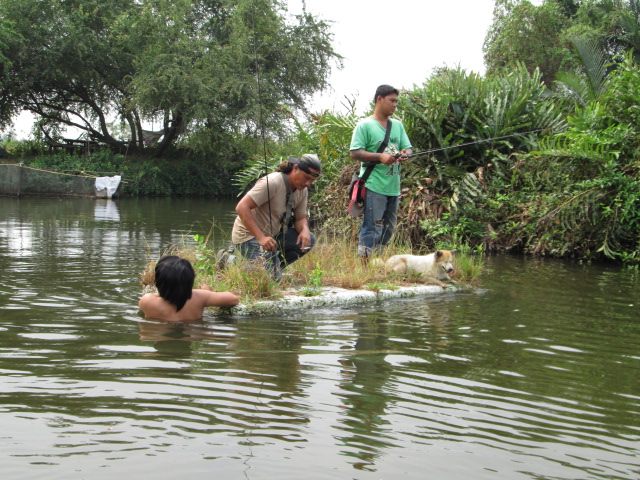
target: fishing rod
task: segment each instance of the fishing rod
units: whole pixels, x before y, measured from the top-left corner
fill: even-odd
[[[439,148],[403,155],[400,153],[395,154],[395,158],[414,158],[442,151],[483,143],[519,136],[540,132],[546,129],[536,129],[536,130],[501,136],[460,144]],[[363,164],[365,167],[369,165],[377,165],[379,162],[368,162]]]
[[[545,130],[543,129],[538,129],[530,131],[514,134],[507,135],[481,140],[445,147],[419,152],[414,153],[404,156],[408,158],[412,158],[422,156],[441,151],[477,144],[519,136],[535,133]],[[401,154],[397,154],[398,156],[402,156]]]

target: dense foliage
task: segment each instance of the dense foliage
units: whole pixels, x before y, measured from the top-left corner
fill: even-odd
[[[221,145],[229,134],[254,132],[257,127],[256,118],[269,131],[274,130],[289,114],[290,109],[302,109],[306,98],[326,86],[331,62],[340,58],[333,50],[328,24],[307,13],[295,17],[287,16],[284,4],[277,0],[116,0],[107,2],[95,0],[0,0],[0,126],[22,110],[33,111],[50,143],[59,136],[61,128],[70,126],[85,132],[86,137],[129,152],[142,150],[159,140],[154,148],[157,154],[179,141],[195,150],[216,151],[211,147]],[[152,120],[161,128],[155,133],[142,131]]]
[[[554,1],[548,1],[539,6],[532,5],[529,1],[517,2],[498,1],[494,10],[494,21],[485,41],[485,61],[489,75],[508,70],[517,62],[523,62],[532,73],[536,69],[541,70],[543,79],[549,86],[559,71],[574,67],[569,40],[563,37],[563,32],[569,27],[570,22],[560,4]]]
[[[530,233],[522,242],[532,253],[552,253],[558,255],[571,255],[587,258],[603,255],[631,262],[640,262],[640,130],[639,126],[640,70],[629,52],[608,79],[608,89],[599,101],[592,102],[569,117],[570,128],[563,134],[555,136],[541,143],[538,150],[523,157],[523,165],[519,170],[521,190],[529,193],[527,208],[538,213],[531,219],[537,222],[529,226]]]
[[[106,149],[89,155],[78,155],[66,153],[42,153],[38,156],[21,158],[26,166],[53,172],[61,172],[77,175],[108,176],[121,175],[123,180],[117,194],[121,196],[209,196],[235,195],[236,191],[228,180],[235,172],[223,169],[215,159],[194,154],[168,159],[157,159],[141,156],[126,156]],[[13,144],[4,142],[8,149],[12,151]],[[236,157],[235,163],[240,164],[240,158]]]
[[[546,84],[550,87],[561,72],[582,73],[584,64],[576,42],[588,42],[595,45],[606,57],[609,62],[614,61],[617,55],[633,49],[638,61],[640,53],[640,0],[544,0],[540,6],[534,6],[529,0],[496,0],[493,23],[485,39],[484,56],[488,76],[509,72],[517,62],[523,63],[530,72],[539,69]]]

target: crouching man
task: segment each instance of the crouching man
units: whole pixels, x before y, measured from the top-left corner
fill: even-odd
[[[307,213],[308,187],[319,177],[321,170],[321,163],[316,154],[304,154],[300,158],[292,157],[280,165],[278,170],[259,179],[254,186],[239,202],[236,207],[237,216],[232,231],[232,240],[239,252],[246,258],[252,260],[262,259],[274,278],[279,281],[282,277],[282,269],[310,251],[315,243],[315,237],[309,228]]]

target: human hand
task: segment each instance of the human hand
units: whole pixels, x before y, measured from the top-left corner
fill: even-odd
[[[386,165],[392,165],[396,162],[396,158],[395,155],[387,153],[381,153],[379,158],[380,162]]]
[[[410,153],[405,149],[404,148],[401,152],[396,154],[396,157],[397,161],[402,162],[403,162],[409,159],[408,154]]]
[[[299,235],[297,241],[297,245],[299,245],[300,249],[304,251],[309,249],[311,245],[311,236],[309,231],[307,230],[303,230]]]
[[[274,238],[273,238],[269,236],[266,236],[259,240],[259,244],[262,246],[265,251],[273,251],[277,249],[277,243]]]

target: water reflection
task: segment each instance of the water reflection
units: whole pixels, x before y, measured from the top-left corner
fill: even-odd
[[[240,322],[226,320],[193,322],[181,324],[143,321],[139,323],[141,340],[152,343],[155,352],[144,356],[165,357],[170,364],[182,356],[189,365],[187,369],[190,373],[208,384],[206,388],[212,391],[210,424],[221,422],[233,430],[237,429],[251,439],[251,444],[256,446],[271,442],[275,439],[291,442],[306,442],[300,427],[308,422],[306,413],[300,409],[299,402],[304,398],[298,351],[303,339],[302,328],[299,322],[276,322],[270,326],[269,322],[246,319]],[[157,373],[162,377],[167,376],[164,369]],[[199,404],[210,404],[200,397]]]
[[[118,222],[120,221],[120,217],[118,205],[116,201],[109,199],[102,200],[98,199],[95,204],[94,213],[94,217],[96,221],[109,221]]]
[[[196,322],[184,323],[155,322],[143,321],[139,322],[140,332],[140,340],[147,342],[152,342],[155,350],[158,354],[172,356],[183,356],[190,355],[195,347],[193,342],[197,342],[212,338],[203,327],[203,321],[194,321]]]
[[[340,396],[342,397],[346,409],[344,418],[340,422],[347,436],[339,436],[338,439],[347,447],[344,454],[355,458],[354,468],[374,471],[375,460],[385,448],[393,445],[392,435],[388,427],[389,422],[383,417],[390,397],[385,391],[385,387],[392,373],[392,367],[385,359],[388,352],[388,322],[379,314],[356,316],[353,326],[357,336],[353,355],[345,356],[341,361],[343,377]]]

